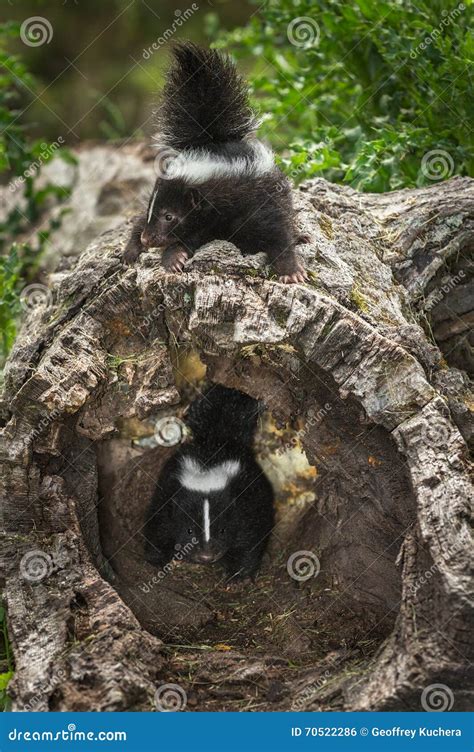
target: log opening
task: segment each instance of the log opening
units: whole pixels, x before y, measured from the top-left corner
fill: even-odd
[[[262,419],[256,440],[257,457],[272,481],[276,494],[277,524],[258,580],[228,589],[221,568],[191,565],[177,558],[164,570],[156,571],[144,562],[142,529],[145,510],[163,463],[175,448],[148,446],[157,440],[150,433],[164,416],[157,414],[140,426],[133,424],[134,436],[115,437],[96,444],[99,497],[99,523],[103,553],[113,572],[110,582],[146,629],[170,646],[170,666],[183,651],[198,676],[205,668],[210,671],[208,651],[237,651],[249,664],[263,659],[274,680],[282,683],[289,672],[295,678],[337,651],[355,676],[360,672],[393,628],[401,598],[400,572],[395,563],[405,531],[415,520],[415,504],[406,467],[388,431],[371,423],[353,400],[342,400],[333,382],[316,367],[302,369],[298,376],[282,379],[281,362],[262,366],[261,353],[248,351],[238,361],[208,358],[208,369],[226,385],[247,391],[272,407]],[[197,388],[181,376],[182,398],[171,413],[180,420]],[[202,360],[193,352],[180,360],[180,368],[190,376],[193,369],[202,374]],[[242,699],[228,692],[226,709],[239,708]],[[169,675],[178,683],[181,679],[178,671]],[[215,707],[208,698],[203,706]],[[278,349],[270,355],[278,359]]]

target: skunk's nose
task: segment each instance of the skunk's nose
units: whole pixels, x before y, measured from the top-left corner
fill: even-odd
[[[146,247],[149,246],[149,245],[151,241],[149,236],[146,230],[143,230],[140,237],[141,244]]]
[[[212,551],[201,551],[196,555],[195,559],[197,563],[201,563],[205,564],[214,562],[217,557],[216,553]]]
[[[210,564],[219,560],[225,553],[224,547],[215,542],[211,541],[211,542],[195,551],[191,559],[196,563],[201,564]]]

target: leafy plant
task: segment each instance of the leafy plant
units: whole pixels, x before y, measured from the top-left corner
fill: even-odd
[[[355,0],[352,4],[339,0],[267,0],[246,26],[217,37],[216,47],[229,47],[239,57],[258,60],[250,74],[255,102],[263,117],[262,135],[268,137],[281,154],[283,167],[296,180],[320,174],[333,181],[344,181],[361,190],[377,192],[422,185],[457,174],[471,174],[473,166],[471,128],[474,112],[469,69],[472,62],[474,43],[470,30],[472,23],[472,0],[456,5],[439,0]]]
[[[0,24],[0,172],[12,180],[17,179],[23,188],[20,199],[0,223],[0,325],[2,329],[0,344],[0,361],[4,359],[12,344],[16,333],[16,322],[20,309],[19,295],[24,284],[31,280],[37,271],[41,256],[51,234],[60,224],[62,214],[41,224],[41,216],[51,197],[61,201],[69,195],[69,189],[49,183],[38,187],[38,178],[41,166],[51,159],[56,150],[41,141],[29,141],[24,126],[20,123],[21,103],[30,95],[35,81],[19,57],[8,52],[8,42],[19,35],[19,24],[12,22]],[[16,239],[27,234],[29,239],[21,243],[11,243]],[[61,156],[69,160],[74,158],[65,150],[60,150]]]
[[[20,311],[20,304],[18,290],[21,266],[18,260],[17,248],[13,246],[10,252],[7,256],[0,257],[0,289],[1,293],[0,302],[0,316],[1,346],[1,353],[7,354],[14,340],[16,331],[15,321]]]
[[[4,607],[0,605],[0,711],[4,711],[9,709],[10,701],[7,694],[7,690],[8,684],[12,677],[14,668],[13,663],[13,659],[7,631],[6,612]]]
[[[99,92],[93,91],[92,94],[100,100],[104,113],[105,117],[99,124],[99,130],[101,135],[105,140],[112,141],[116,141],[129,136],[127,126],[121,109],[107,96],[101,96]]]

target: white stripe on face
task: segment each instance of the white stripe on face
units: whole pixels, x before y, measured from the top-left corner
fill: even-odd
[[[204,541],[209,543],[210,539],[210,511],[209,500],[205,499],[203,503],[203,511],[204,533]]]
[[[155,191],[154,195],[153,193],[152,201],[151,201],[148,213],[147,222],[150,223],[153,211],[154,206],[156,199],[158,191]]]

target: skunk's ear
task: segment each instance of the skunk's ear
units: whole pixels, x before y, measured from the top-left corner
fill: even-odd
[[[191,205],[193,209],[197,209],[201,207],[202,201],[202,197],[198,189],[191,189],[190,192],[189,196],[190,194]]]

